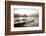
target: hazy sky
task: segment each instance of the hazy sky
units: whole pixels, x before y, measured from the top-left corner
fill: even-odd
[[[28,6],[16,5],[12,5],[13,10],[14,14],[18,14],[16,13],[21,14],[28,14],[39,13],[39,6]]]
[[[21,14],[28,14],[39,13],[39,9],[35,9],[27,8],[14,8],[14,14],[18,14],[16,13]]]

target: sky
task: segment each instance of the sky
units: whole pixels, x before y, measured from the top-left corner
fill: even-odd
[[[14,13],[17,14],[32,14],[39,13],[39,9],[35,9],[27,8],[14,8]]]
[[[39,8],[35,6],[36,7],[32,6],[34,7],[30,6],[23,6],[13,5],[12,8],[13,6],[13,10],[14,14],[25,14],[29,15],[30,14],[39,13]]]

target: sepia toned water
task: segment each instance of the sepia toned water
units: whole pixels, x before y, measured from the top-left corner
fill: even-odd
[[[24,25],[24,26],[31,27],[38,27],[39,25],[39,17],[32,17],[34,18],[34,22],[29,23]],[[30,16],[29,18],[31,19]]]
[[[18,19],[22,20],[21,19],[27,19],[27,21],[26,21],[27,23],[22,26],[26,26],[26,27],[36,27],[39,26],[39,17],[18,17]],[[30,22],[31,20],[35,20],[33,22]],[[16,18],[15,18],[16,21]],[[29,22],[28,22],[29,21]],[[15,23],[16,23],[16,22]],[[30,23],[29,22],[30,22]]]

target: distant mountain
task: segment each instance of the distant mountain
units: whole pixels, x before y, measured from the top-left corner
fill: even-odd
[[[38,17],[40,15],[37,13],[33,13],[35,14],[28,14],[30,15],[24,14],[14,14],[14,17]]]
[[[25,15],[19,14],[14,14],[14,17],[28,17],[28,15],[24,14]]]

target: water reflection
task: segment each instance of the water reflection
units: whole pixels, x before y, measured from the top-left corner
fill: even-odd
[[[16,16],[14,13],[14,27],[34,27],[39,26],[39,16],[37,15],[29,15],[31,16],[25,15],[20,15],[16,14]]]

